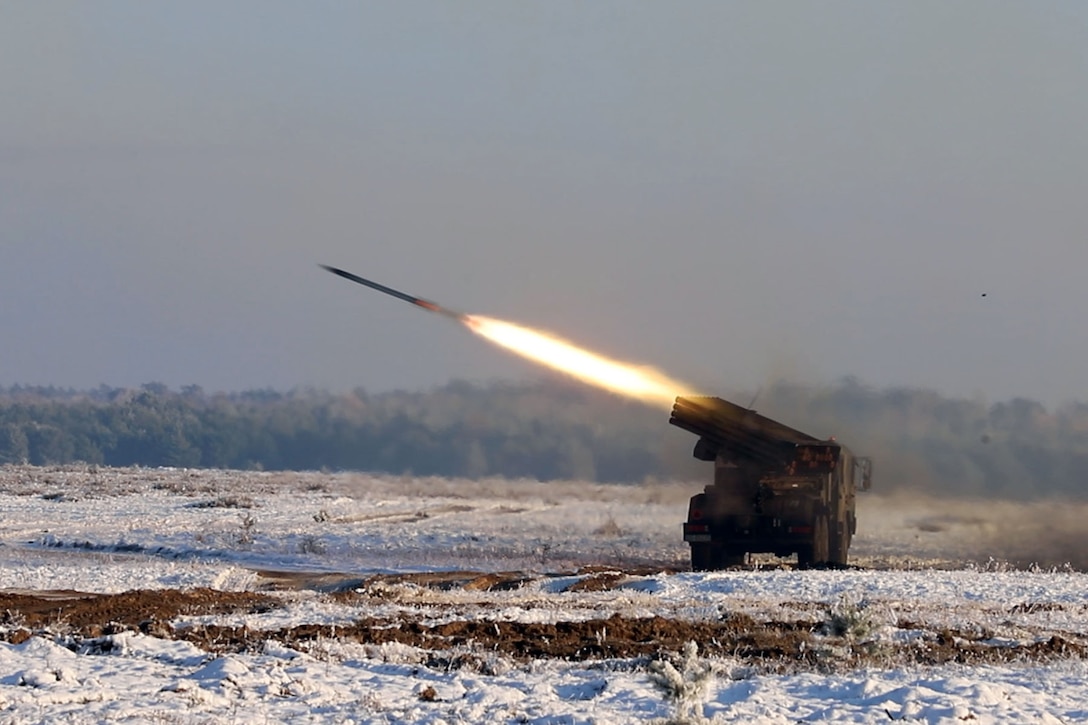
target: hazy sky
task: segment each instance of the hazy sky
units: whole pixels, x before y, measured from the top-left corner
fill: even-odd
[[[710,2],[108,2],[0,1],[0,384],[131,385],[152,381],[222,390],[313,385],[335,389],[423,388],[452,379],[535,378],[539,372],[442,319],[327,274],[317,263],[336,265],[453,307],[539,326],[613,356],[653,365],[712,392],[755,386],[778,376],[821,382],[852,374],[873,385],[927,386],[952,395],[1029,396],[1053,403],[1088,396],[1088,4],[1081,2],[740,3]]]

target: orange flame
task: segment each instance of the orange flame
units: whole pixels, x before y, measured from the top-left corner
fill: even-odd
[[[582,381],[613,392],[653,404],[671,407],[677,395],[691,394],[691,388],[670,378],[653,368],[622,363],[588,351],[562,339],[519,325],[479,315],[467,315],[462,319],[472,331],[490,341],[521,356],[572,376]]]

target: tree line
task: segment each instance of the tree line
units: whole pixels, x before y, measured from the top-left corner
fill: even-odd
[[[639,480],[660,471],[655,453],[642,446],[661,416],[647,416],[642,406],[560,387],[491,385],[484,388],[455,381],[432,391],[370,394],[362,389],[337,394],[305,388],[284,392],[268,390],[208,394],[194,385],[175,390],[154,382],[133,390],[103,387],[90,391],[45,387],[15,386],[0,390],[0,462],[25,462],[40,465],[80,461],[93,464],[289,470],[362,470],[421,475],[530,477],[541,479]]]
[[[656,478],[710,479],[710,467],[691,458],[694,437],[667,424],[668,413],[561,380],[529,384],[472,384],[456,381],[429,391],[369,393],[362,389],[339,393],[308,389],[208,393],[194,385],[175,390],[154,382],[135,389],[100,387],[93,390],[24,386],[0,387],[0,463],[60,464],[79,461],[91,464],[292,470],[359,470],[403,474],[477,477],[494,476],[632,482]],[[1069,403],[1052,410],[1035,401],[1020,398],[998,403],[945,397],[933,391],[908,388],[873,389],[851,378],[824,387],[780,382],[761,391],[754,406],[763,413],[818,437],[834,436],[857,452],[875,458],[877,487],[884,491],[919,490],[1029,498],[1051,495],[1080,496],[1088,491],[1088,403]],[[748,402],[752,395],[741,392],[723,397]]]

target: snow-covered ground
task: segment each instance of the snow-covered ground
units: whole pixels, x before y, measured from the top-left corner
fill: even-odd
[[[1042,505],[994,504],[982,513],[976,504],[862,497],[852,556],[863,568],[840,571],[795,571],[767,558],[755,570],[689,573],[679,527],[696,484],[624,486],[496,480],[468,481],[333,474],[124,469],[2,467],[0,471],[0,592],[70,597],[138,590],[267,591],[277,606],[246,610],[181,612],[168,624],[178,632],[205,626],[283,633],[302,626],[347,627],[364,619],[420,629],[471,621],[525,629],[620,618],[714,624],[749,620],[761,627],[752,637],[800,637],[805,655],[756,658],[709,641],[685,664],[672,641],[651,655],[562,659],[521,656],[511,647],[461,641],[443,653],[400,641],[370,642],[324,634],[301,645],[267,636],[258,647],[220,648],[128,630],[92,636],[75,632],[62,618],[26,639],[12,634],[27,629],[17,611],[1,618],[0,660],[0,722],[445,722],[624,723],[679,717],[727,722],[1088,722],[1088,576],[1069,566],[1015,567],[988,557],[987,548],[1021,539],[1040,544],[1036,521],[1068,521]],[[669,656],[692,692],[677,702],[667,681]],[[459,585],[501,571],[505,587]],[[602,648],[610,642],[606,622],[595,636]]]
[[[270,643],[263,652],[211,657],[191,645],[126,634],[109,655],[80,655],[38,637],[16,646],[0,645],[0,716],[13,723],[102,722],[190,723],[349,722],[402,723],[623,723],[669,718],[676,710],[642,669],[619,665],[543,661],[524,666],[499,665],[485,671],[429,669],[408,654],[331,641],[317,658]],[[833,675],[805,672],[777,675],[730,675],[728,662],[699,701],[702,716],[721,722],[766,723],[826,722],[873,723],[901,720],[916,723],[1076,723],[1088,720],[1088,671],[1082,661],[1047,666],[902,668],[858,671]],[[430,687],[433,700],[421,695]]]

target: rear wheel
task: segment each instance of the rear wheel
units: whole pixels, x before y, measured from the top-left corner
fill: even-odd
[[[692,571],[706,571],[713,570],[711,546],[709,543],[691,543],[691,563]]]
[[[848,551],[850,539],[848,524],[844,522],[838,523],[832,527],[832,533],[830,538],[830,542],[828,563],[834,566],[845,567],[848,562]]]
[[[718,568],[725,568],[742,565],[746,563],[746,552],[727,549],[723,547],[718,557],[719,564]]]
[[[828,563],[830,556],[830,547],[829,524],[827,514],[817,515],[813,523],[813,536],[810,544],[800,547],[798,554],[798,568],[807,568]]]
[[[704,543],[691,543],[691,550],[692,571],[710,571],[723,569],[733,566],[744,565],[746,558],[746,552],[730,549],[720,544]]]

